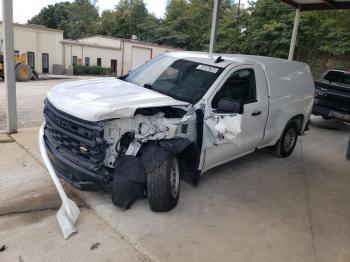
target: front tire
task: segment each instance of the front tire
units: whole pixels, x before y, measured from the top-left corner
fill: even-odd
[[[148,199],[151,210],[157,212],[165,212],[170,210],[176,206],[179,198],[180,182],[180,174],[178,161],[176,157],[172,154],[167,158],[159,163],[151,172],[147,174],[147,187]]]
[[[32,70],[28,65],[21,63],[20,63],[16,65],[15,72],[16,81],[23,82],[29,81],[33,76],[32,71]]]
[[[296,123],[292,122],[288,124],[287,125],[282,134],[279,140],[275,146],[273,151],[276,156],[284,158],[289,156],[293,151],[295,147],[297,141],[298,135],[298,127]]]

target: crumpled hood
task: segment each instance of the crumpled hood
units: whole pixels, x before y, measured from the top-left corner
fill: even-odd
[[[67,82],[56,86],[48,92],[48,100],[58,109],[66,113],[85,120],[92,121],[99,121],[107,119],[129,117],[133,116],[137,108],[144,108],[164,106],[174,106],[189,105],[185,102],[176,100],[170,97],[148,89],[114,78],[93,79],[77,81]]]

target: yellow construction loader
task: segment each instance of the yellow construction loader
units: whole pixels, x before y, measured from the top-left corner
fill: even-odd
[[[25,54],[15,54],[14,57],[16,63],[15,68],[15,75],[16,81],[24,82],[32,79],[35,80],[39,77],[36,71],[30,67],[27,63],[27,55]],[[4,79],[4,60],[3,53],[0,53],[0,77]]]

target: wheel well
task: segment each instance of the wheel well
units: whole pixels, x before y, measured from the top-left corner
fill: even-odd
[[[181,153],[177,154],[177,155],[182,173],[183,176],[192,177],[196,174],[198,168],[200,153],[199,154],[199,149],[196,143],[192,143],[186,147]]]
[[[175,150],[171,150],[175,148],[175,146],[171,147],[165,147],[164,144],[162,146],[161,141],[155,142],[157,141],[148,141],[142,145],[137,155],[139,157],[146,151],[147,151],[149,147],[160,147],[169,152],[175,154],[178,160],[179,160],[179,164],[183,175],[186,176],[194,176],[194,175],[197,171],[200,158],[200,150],[197,144],[198,143],[193,142],[189,143],[186,147],[177,151]],[[173,141],[167,146],[172,145],[172,143],[177,141]]]
[[[299,135],[301,134],[304,121],[304,115],[300,114],[298,115],[297,115],[292,118],[291,119],[288,123],[292,122],[296,123],[296,124],[298,127],[298,131]]]

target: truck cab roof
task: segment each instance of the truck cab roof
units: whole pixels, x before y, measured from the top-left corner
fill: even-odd
[[[181,59],[186,59],[218,67],[224,68],[231,64],[259,64],[264,68],[278,66],[282,64],[290,63],[302,65],[307,65],[301,62],[291,61],[287,60],[273,57],[257,56],[252,55],[232,54],[228,54],[216,53],[210,54],[206,52],[183,51],[181,52],[172,52],[166,53],[167,55]],[[219,56],[223,59],[221,62],[216,62],[216,61]]]
[[[170,52],[165,54],[180,59],[184,59],[212,66],[224,68],[235,63],[237,66],[244,65],[255,65],[260,67],[264,70],[268,85],[270,97],[277,97],[287,95],[287,94],[304,92],[306,89],[310,91],[314,90],[313,80],[309,66],[304,63],[277,58],[250,55],[230,54],[223,54],[217,53],[211,54],[203,52],[193,52],[186,51],[182,52]],[[216,63],[217,57],[221,57],[223,61]]]

